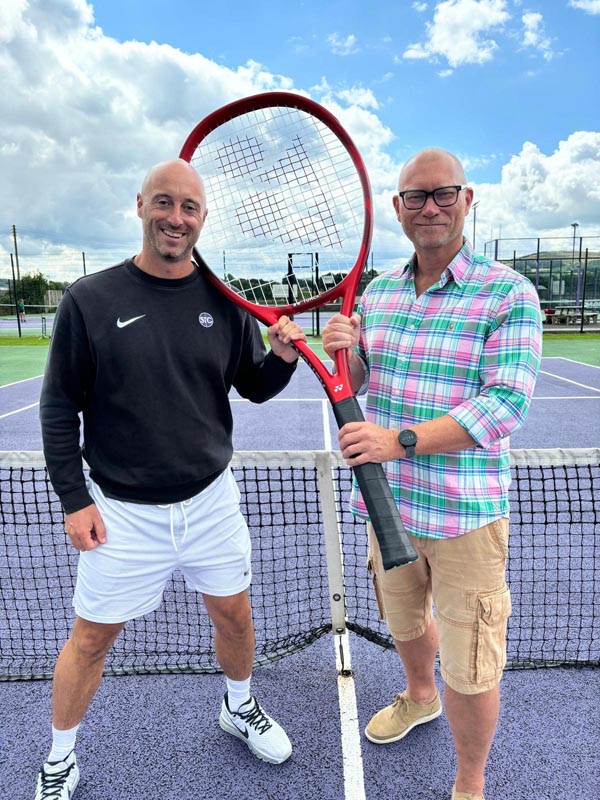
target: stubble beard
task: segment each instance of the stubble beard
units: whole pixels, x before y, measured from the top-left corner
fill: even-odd
[[[190,260],[193,248],[195,242],[191,242],[186,238],[182,239],[181,248],[172,249],[166,246],[161,243],[161,236],[160,232],[152,228],[147,231],[147,238],[151,245],[153,252],[165,262],[171,264]]]

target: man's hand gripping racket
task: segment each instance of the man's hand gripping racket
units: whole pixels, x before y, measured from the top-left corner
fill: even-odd
[[[281,317],[309,312],[341,298],[340,314],[351,317],[359,284],[369,253],[372,231],[372,210],[369,180],[361,157],[346,131],[329,111],[303,96],[282,92],[270,92],[235,101],[210,114],[191,132],[179,156],[192,164],[204,181],[210,210],[202,234],[202,256],[195,250],[194,255],[201,270],[222,293],[266,325],[273,325]],[[379,544],[385,570],[415,561],[417,556],[408,539],[381,464],[369,463],[353,468]],[[346,351],[337,351],[335,375],[330,372],[309,345],[300,340],[293,344],[318,377],[333,407],[338,426],[365,419],[353,391]]]

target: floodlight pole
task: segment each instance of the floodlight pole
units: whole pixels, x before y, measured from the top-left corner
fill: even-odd
[[[14,298],[19,338],[22,338],[21,322],[18,304],[17,283],[15,279],[15,272],[13,256],[11,252],[10,256],[12,275],[14,291]]]
[[[21,280],[20,277],[19,258],[18,253],[17,238],[16,231],[16,227],[14,224],[12,227],[14,246],[14,251],[16,266],[16,273],[17,281],[20,285]]]

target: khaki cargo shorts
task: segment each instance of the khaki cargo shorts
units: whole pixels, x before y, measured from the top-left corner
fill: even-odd
[[[383,570],[379,548],[372,526],[368,524],[369,540],[369,568],[372,573],[381,618],[385,620],[392,636],[399,641],[409,641],[419,637],[426,631],[432,619],[434,606],[438,631],[441,674],[447,685],[462,694],[477,694],[491,689],[500,681],[506,661],[506,629],[511,610],[510,592],[505,579],[505,570],[508,551],[508,519],[501,518],[469,533],[449,539],[430,539],[410,537],[419,559],[412,564],[387,571]]]

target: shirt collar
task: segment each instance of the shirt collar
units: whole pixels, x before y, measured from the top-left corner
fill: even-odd
[[[460,288],[467,277],[466,276],[472,265],[473,261],[473,252],[466,238],[463,238],[463,245],[453,259],[444,270],[440,278],[440,286],[445,286],[451,278]],[[406,277],[413,277],[415,272],[416,257],[416,253],[414,253],[405,265],[402,271],[402,275]]]

